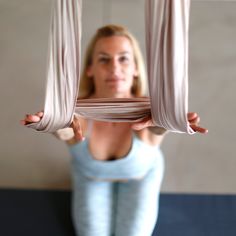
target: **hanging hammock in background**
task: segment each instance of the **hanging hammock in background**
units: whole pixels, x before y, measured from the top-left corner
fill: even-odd
[[[92,119],[107,121],[130,122],[139,121],[151,115],[154,123],[158,126],[174,132],[195,133],[190,127],[187,120],[188,104],[188,32],[189,22],[190,0],[173,1],[171,0],[146,0],[146,33],[147,67],[150,98],[110,99],[112,98],[86,99],[77,100],[79,87],[81,52],[81,22],[82,0],[54,0],[54,4],[51,23],[49,46],[49,58],[44,113],[42,120],[38,123],[29,124],[28,126],[39,131],[48,132],[54,132],[58,130],[69,126],[73,118],[74,111],[82,116]]]

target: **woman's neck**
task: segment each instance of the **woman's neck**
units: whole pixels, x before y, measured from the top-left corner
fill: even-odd
[[[106,93],[101,93],[97,92],[97,93],[95,92],[92,96],[91,94],[91,98],[132,98],[133,96],[130,92],[128,93],[108,93],[110,94]]]

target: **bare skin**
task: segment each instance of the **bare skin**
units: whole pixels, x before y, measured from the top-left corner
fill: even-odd
[[[137,70],[135,65],[132,47],[129,40],[125,37],[121,36],[113,36],[111,37],[102,38],[97,41],[93,55],[92,65],[87,70],[87,74],[94,79],[95,87],[95,93],[90,97],[100,98],[104,97],[121,98],[127,98],[132,97],[131,90],[134,78],[137,74]],[[132,142],[132,134],[133,132],[144,142],[150,145],[160,145],[166,132],[161,128],[155,127],[150,118],[138,123],[113,123],[109,122],[93,121],[92,130],[89,139],[89,149],[92,155],[95,159],[102,160],[118,159],[126,156],[131,148]],[[73,122],[70,124],[73,131],[73,137],[65,142],[69,145],[71,145],[84,140],[84,135],[87,131],[88,123],[86,119],[80,117],[74,116]],[[208,130],[199,126],[200,119],[197,113],[191,111],[188,115],[188,120],[193,130],[204,135]],[[26,115],[21,124],[25,125],[34,122],[39,122],[43,116],[43,112],[38,112],[33,115]]]

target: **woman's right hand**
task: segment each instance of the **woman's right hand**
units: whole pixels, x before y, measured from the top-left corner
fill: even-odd
[[[74,141],[76,142],[80,142],[84,140],[86,138],[83,135],[82,127],[81,126],[81,122],[77,115],[75,114],[74,113],[74,117],[72,122],[70,126],[73,130],[74,134]]]
[[[26,114],[24,119],[20,121],[22,125],[26,125],[31,123],[35,123],[39,122],[42,118],[44,114],[41,110],[40,112],[35,113],[34,115],[30,114]]]
[[[82,129],[81,122],[83,123],[81,119],[75,114],[74,113],[73,120],[70,125],[70,127],[66,128],[60,129],[53,134],[59,139],[66,142],[69,145],[73,145],[84,140],[86,138],[84,138]]]
[[[60,129],[53,134],[59,139],[65,141],[69,144],[73,144],[77,142],[83,141],[85,139],[82,133],[82,130],[79,118],[75,115],[74,114],[73,120],[69,128]],[[21,120],[21,124],[23,125],[27,125],[27,124],[40,122],[44,114],[42,111],[41,111],[34,114],[27,114],[23,120]],[[70,130],[72,129],[73,131]]]

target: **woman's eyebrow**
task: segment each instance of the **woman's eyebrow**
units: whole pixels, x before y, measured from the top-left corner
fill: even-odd
[[[111,55],[105,52],[101,52],[103,51],[97,53],[99,54],[97,55],[102,56],[109,56]],[[130,52],[128,51],[123,51],[117,54],[120,55],[130,54]]]
[[[129,51],[126,51],[119,53],[119,55],[123,55],[127,54],[130,55],[132,53]]]
[[[99,52],[98,55],[101,56],[111,56],[107,53],[103,52]]]

